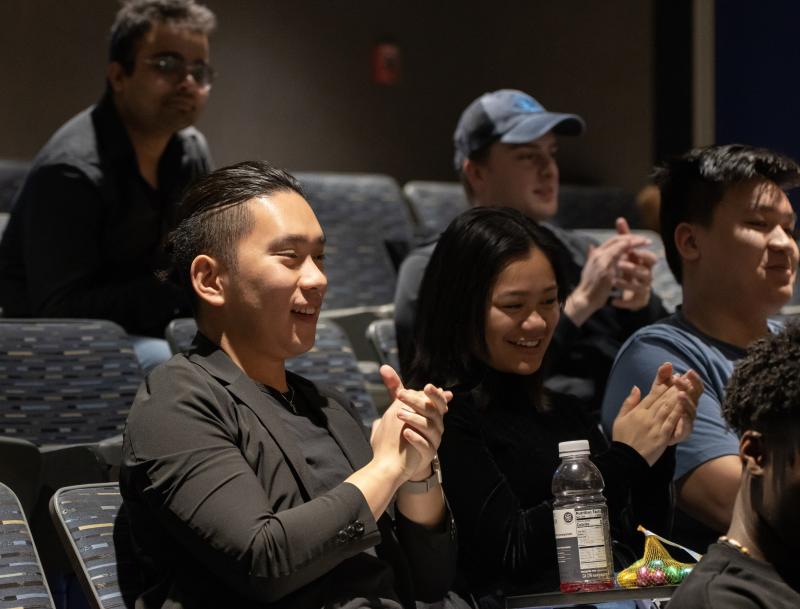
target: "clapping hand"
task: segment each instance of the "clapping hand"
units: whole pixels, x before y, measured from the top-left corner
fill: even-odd
[[[565,314],[579,327],[596,311],[607,303],[615,288],[619,291],[619,296],[612,299],[611,304],[620,308],[638,309],[646,305],[649,299],[652,276],[652,266],[655,262],[655,255],[643,249],[652,242],[646,237],[631,234],[626,221],[622,218],[617,218],[617,234],[599,245],[590,247],[581,274],[580,281],[568,298],[565,304]]]
[[[682,375],[673,374],[671,363],[664,363],[658,370],[648,395],[642,398],[640,389],[634,386],[622,406],[612,426],[612,439],[627,444],[633,448],[651,465],[656,462],[667,447],[684,440],[691,434],[698,401],[703,391],[703,384],[697,373],[691,370]]]
[[[615,307],[631,310],[637,310],[646,306],[650,299],[653,276],[652,271],[657,259],[654,253],[647,250],[630,248],[616,259],[616,271],[613,283],[614,288],[619,289],[619,295],[610,302]],[[619,235],[631,235],[627,221],[620,216],[616,221],[616,230]]]
[[[447,404],[452,398],[452,392],[427,384],[422,391],[406,389],[396,372],[389,366],[385,365],[380,368],[381,378],[393,399],[392,403],[381,418],[373,424],[371,443],[376,457],[386,457],[402,469],[402,480],[414,480],[427,478],[431,472],[430,464],[438,449],[444,428],[443,417],[447,410]]]

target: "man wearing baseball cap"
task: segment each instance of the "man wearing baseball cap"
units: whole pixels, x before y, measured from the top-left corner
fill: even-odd
[[[615,225],[619,234],[599,245],[584,236],[546,224],[562,245],[562,261],[571,289],[551,345],[550,387],[578,395],[593,407],[598,408],[613,359],[622,342],[634,331],[666,314],[659,299],[651,293],[653,254],[643,249],[650,242],[645,238],[630,234],[626,220],[620,217]],[[551,220],[558,210],[559,172],[556,160],[557,136],[575,136],[583,133],[586,125],[580,115],[548,112],[537,100],[522,91],[503,89],[482,95],[468,106],[461,115],[454,134],[454,163],[470,203],[474,205],[513,207],[539,223]],[[435,243],[430,243],[413,251],[401,266],[395,300],[395,319],[401,363],[407,365],[413,353],[412,339],[418,289]]]

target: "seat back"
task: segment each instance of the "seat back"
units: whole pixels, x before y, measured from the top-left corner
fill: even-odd
[[[311,350],[301,355],[286,361],[286,368],[316,383],[329,386],[345,394],[353,403],[365,424],[369,424],[378,416],[376,407],[370,395],[347,336],[338,324],[329,320],[319,320],[317,324],[315,344]],[[173,329],[172,337],[166,336],[174,353],[188,350],[197,328],[193,318],[182,318],[173,321],[170,325]]]
[[[350,399],[364,423],[369,426],[378,416],[377,408],[369,393],[349,340],[339,325],[327,320],[320,320],[317,325],[315,345],[311,350],[299,356],[286,361],[286,368],[318,384],[328,386],[344,394]]]
[[[559,188],[559,207],[553,223],[564,228],[576,228],[613,227],[615,219],[620,216],[626,217],[633,228],[639,225],[639,214],[633,194],[618,188],[561,184]],[[403,191],[424,236],[434,237],[445,229],[452,219],[470,207],[462,185],[457,182],[411,181],[404,186]]]
[[[412,181],[405,184],[403,191],[420,228],[423,237],[432,238],[442,232],[455,217],[470,207],[462,185],[457,182],[423,181]]]
[[[128,337],[122,328],[110,321],[73,319],[65,320],[0,319],[0,435],[24,439],[37,445],[90,443],[121,433],[131,404],[143,375]]]
[[[192,344],[192,342],[197,331],[197,325],[194,318],[178,318],[170,321],[165,330],[165,338],[173,354],[184,352],[188,351]]]
[[[94,609],[108,609],[122,607],[133,607],[135,599],[143,588],[143,580],[137,564],[134,560],[128,520],[117,483],[106,483],[71,486],[59,489],[52,497],[50,503],[50,514],[60,538],[77,574],[87,598]]]
[[[0,482],[0,607],[34,609],[53,609],[55,606],[44,576],[44,572],[30,532],[26,516],[15,494],[5,485]]]
[[[379,319],[370,323],[367,329],[367,337],[374,348],[377,356],[380,363],[389,365],[399,372],[399,357],[394,320],[392,319]]]
[[[640,226],[640,213],[636,205],[635,196],[631,193],[619,188],[610,187],[561,184],[559,188],[559,201],[558,210],[552,222],[560,227],[568,229],[576,229],[613,228],[617,217],[625,217],[633,228]]]
[[[326,234],[326,270],[328,285],[325,301],[325,309],[338,309],[381,305],[393,302],[396,280],[395,261],[389,251],[404,255],[413,240],[413,224],[399,187],[391,177],[380,175],[300,172],[295,174],[300,183]]]
[[[668,311],[673,312],[682,301],[682,289],[675,279],[667,263],[663,243],[659,234],[649,230],[633,230],[634,234],[645,236],[653,242],[649,248],[658,257],[653,272],[652,290],[657,294]],[[615,230],[605,229],[580,229],[575,232],[586,235],[601,243],[617,234]]]
[[[39,494],[42,481],[43,469],[43,458],[39,447],[28,441],[17,438],[0,436],[0,481],[11,489],[22,506],[29,519],[33,514],[33,509]]]

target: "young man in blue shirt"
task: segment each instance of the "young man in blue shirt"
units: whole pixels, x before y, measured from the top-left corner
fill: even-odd
[[[784,190],[800,184],[800,167],[790,159],[770,151],[741,145],[726,145],[694,150],[660,168],[656,176],[661,192],[661,231],[668,263],[683,290],[683,305],[673,316],[638,331],[622,347],[613,366],[603,402],[603,424],[608,430],[618,410],[618,401],[632,383],[646,387],[646,381],[663,361],[670,361],[678,374],[692,368],[701,376],[706,390],[699,401],[693,434],[678,446],[676,473],[678,507],[703,525],[690,524],[691,538],[684,541],[700,546],[728,528],[741,474],[738,435],[725,424],[720,408],[729,376],[750,343],[776,330],[769,320],[791,298],[798,264],[798,247],[795,237],[795,215]]]

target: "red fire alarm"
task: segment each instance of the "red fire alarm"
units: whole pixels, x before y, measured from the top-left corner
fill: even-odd
[[[372,74],[373,82],[380,85],[392,86],[395,85],[400,81],[402,68],[401,53],[399,46],[394,40],[384,39],[374,44],[372,55]]]

